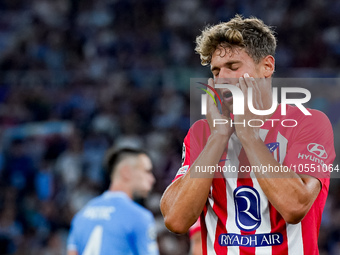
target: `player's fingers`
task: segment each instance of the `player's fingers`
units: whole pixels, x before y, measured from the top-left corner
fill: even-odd
[[[256,92],[256,99],[261,109],[263,108],[262,95],[261,88],[260,90],[261,86],[265,86],[266,80],[266,78],[260,78],[258,79],[254,79],[253,84],[254,82],[254,88]]]
[[[250,87],[252,91],[253,98],[256,99],[259,97],[260,93],[260,91],[258,85],[256,81],[253,77],[250,77],[248,73],[245,73],[243,77],[246,85],[248,89],[248,91]]]
[[[244,78],[245,77],[240,77],[239,80],[238,84],[235,84],[242,90],[243,94],[247,91],[248,86]]]
[[[226,117],[229,118],[230,116],[230,112],[228,108],[222,103],[221,110],[222,110],[222,114]]]
[[[207,99],[207,111],[212,115],[215,117],[217,116],[214,116],[219,114],[219,112],[217,106],[216,96],[214,92],[208,86],[207,91],[208,92]],[[212,78],[211,77],[208,81],[208,85],[213,88],[215,87],[214,82]]]
[[[264,81],[265,78],[262,78],[256,79],[252,77],[248,77],[250,76],[247,74],[244,75],[245,79],[245,80],[248,86],[248,90],[250,87],[252,91],[251,95],[252,97],[253,105],[258,109],[262,109],[263,107],[261,92],[260,86]]]
[[[208,90],[210,93],[209,97],[211,100],[211,105],[214,105],[215,106],[214,109],[218,110],[218,103],[217,103],[219,100],[216,94],[217,93],[215,87],[215,83],[213,79],[211,77],[208,81],[208,83],[210,87],[215,89],[213,92],[213,90],[209,88]]]
[[[214,93],[208,86],[207,91],[209,92],[208,95],[208,99],[210,104],[214,104],[215,103],[214,100],[214,98],[216,102],[216,98]],[[214,82],[212,78],[209,78],[208,80],[208,84],[209,86],[214,88],[215,87]]]
[[[262,108],[261,91],[259,87],[259,83],[252,77],[250,77],[248,73],[245,73],[240,79],[240,83],[243,87],[242,91],[244,95],[245,99],[245,101],[248,101],[248,90],[251,90],[251,94],[249,94],[252,98],[253,105],[258,108]],[[246,88],[245,90],[243,89]]]
[[[239,82],[235,85],[240,88],[244,97],[244,102],[246,106],[247,98],[248,92],[247,94],[248,87],[246,82],[244,78],[245,77],[240,77],[239,80]]]
[[[242,76],[244,77],[240,77],[240,80],[244,81],[244,83],[247,88],[251,87],[254,88],[256,87],[256,82],[254,78],[249,76],[249,75],[250,74],[246,73]]]

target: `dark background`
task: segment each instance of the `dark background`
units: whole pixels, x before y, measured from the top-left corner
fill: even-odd
[[[181,163],[181,147],[190,123],[189,90],[190,78],[210,77],[209,69],[200,65],[199,56],[194,53],[195,39],[205,25],[230,20],[237,12],[247,17],[252,15],[275,27],[278,40],[276,59],[276,77],[333,78],[331,83],[311,84],[308,88],[312,93],[312,100],[308,103],[309,107],[320,109],[329,116],[334,128],[336,149],[339,155],[340,107],[340,84],[336,79],[340,74],[340,2],[335,0],[323,1],[256,0],[207,1],[177,0],[85,0],[2,0],[0,4],[0,128],[1,140],[0,163],[0,254],[38,254],[44,255],[65,254],[67,234],[72,217],[86,202],[106,189],[108,183],[101,164],[105,150],[112,145],[142,147],[150,151],[153,158],[157,182],[153,192],[147,200],[141,202],[155,213],[161,254],[186,255],[189,249],[188,236],[175,236],[165,229],[159,209],[160,196],[175,175]],[[319,240],[320,254],[339,254],[340,246],[340,187],[338,179],[332,179],[330,191],[323,217]],[[339,164],[338,158],[334,163]]]

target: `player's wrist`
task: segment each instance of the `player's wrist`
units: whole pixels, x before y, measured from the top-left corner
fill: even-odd
[[[218,130],[214,130],[209,137],[208,141],[211,140],[212,140],[214,144],[220,144],[226,146],[230,138],[231,134],[220,132]]]
[[[264,143],[263,142],[258,134],[240,134],[242,135],[238,135],[238,137],[241,142],[244,148],[245,147],[257,145],[260,143]]]

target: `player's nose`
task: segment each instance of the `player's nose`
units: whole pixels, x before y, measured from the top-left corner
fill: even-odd
[[[217,78],[216,78],[214,82],[216,83],[214,84],[231,84],[236,85],[236,82],[237,84],[239,79],[234,77],[219,77]]]
[[[156,180],[154,175],[152,174],[154,173],[150,173],[150,182],[153,186]]]

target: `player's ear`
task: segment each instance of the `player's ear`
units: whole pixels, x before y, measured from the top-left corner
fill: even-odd
[[[132,174],[132,169],[130,165],[129,164],[125,164],[120,170],[120,175],[121,179],[126,181],[130,180],[133,173]]]
[[[269,55],[267,56],[261,60],[261,68],[262,74],[263,74],[265,78],[271,77],[274,72],[275,68],[275,60],[273,56]]]

